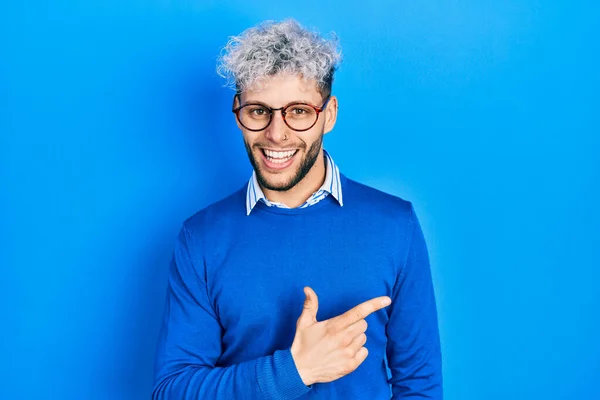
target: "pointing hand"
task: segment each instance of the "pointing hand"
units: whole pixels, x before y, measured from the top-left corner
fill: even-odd
[[[386,296],[377,297],[360,304],[340,315],[324,321],[318,322],[316,318],[318,307],[318,299],[316,293],[309,287],[305,287],[304,292],[306,296],[303,310],[297,321],[296,333],[291,348],[291,353],[299,373],[305,385],[309,386],[317,382],[330,382],[340,378],[354,371],[367,357],[368,351],[364,346],[367,338],[365,334],[367,327],[366,317],[372,313],[387,306],[391,303],[391,299]]]

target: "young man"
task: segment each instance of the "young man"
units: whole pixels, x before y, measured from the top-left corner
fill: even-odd
[[[176,244],[171,266],[166,309],[156,357],[154,399],[390,399],[419,398],[442,399],[441,359],[435,300],[426,245],[412,203],[355,182],[342,174],[322,145],[324,135],[334,128],[339,104],[331,92],[333,73],[341,59],[336,45],[290,20],[279,23],[267,23],[248,30],[228,42],[218,71],[231,78],[237,91],[232,108],[254,171],[249,183],[225,199],[212,204],[185,221]],[[387,376],[386,361],[392,376]]]

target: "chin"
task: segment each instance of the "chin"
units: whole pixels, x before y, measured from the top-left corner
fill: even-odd
[[[287,172],[276,174],[270,173],[266,173],[262,170],[257,171],[257,179],[260,185],[269,190],[276,191],[286,191],[291,189],[297,183],[294,178],[296,178],[298,174],[297,168],[293,173]]]

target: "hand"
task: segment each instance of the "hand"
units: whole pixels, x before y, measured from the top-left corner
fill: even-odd
[[[367,357],[368,351],[364,346],[367,338],[365,334],[367,327],[366,317],[372,313],[391,304],[391,299],[386,296],[377,297],[362,303],[341,315],[321,322],[317,322],[318,299],[316,293],[309,287],[304,287],[306,297],[303,310],[297,321],[297,329],[291,348],[291,353],[299,373],[305,385],[309,386],[317,382],[330,382],[340,378],[354,371]]]

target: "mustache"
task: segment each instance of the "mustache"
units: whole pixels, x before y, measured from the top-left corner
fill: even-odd
[[[290,150],[295,150],[299,148],[301,149],[305,149],[307,144],[303,143],[292,147],[287,146],[289,147],[278,148],[278,150],[283,150],[281,151]],[[271,148],[272,144],[266,143],[254,143],[252,146],[253,149],[267,148]]]

